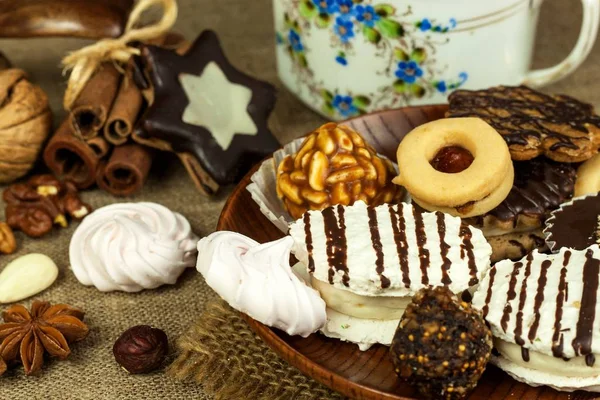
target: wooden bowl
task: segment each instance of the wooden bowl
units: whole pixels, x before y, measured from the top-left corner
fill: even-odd
[[[387,347],[378,345],[364,352],[360,351],[356,345],[328,338],[320,334],[314,334],[306,338],[291,336],[246,317],[250,326],[278,355],[310,377],[343,394],[355,399],[392,400],[417,398],[417,393],[409,386],[398,380],[389,357]],[[379,152],[394,160],[398,143],[414,127],[443,117],[447,109],[446,104],[391,110],[362,116],[343,123],[359,132]],[[226,203],[220,217],[217,229],[239,232],[261,242],[271,241],[283,237],[282,233],[262,214],[246,189],[252,175],[258,167],[257,165],[237,186]],[[597,398],[592,394],[583,392],[561,393],[546,387],[536,388],[517,382],[498,369],[490,365],[470,398],[488,400],[515,399],[580,400]]]

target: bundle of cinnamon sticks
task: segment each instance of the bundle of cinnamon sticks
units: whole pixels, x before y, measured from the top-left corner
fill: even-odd
[[[44,161],[55,174],[73,182],[81,189],[89,188],[95,183],[102,189],[114,195],[121,196],[131,195],[142,188],[152,164],[153,150],[133,142],[129,138],[146,104],[141,91],[133,82],[131,68],[127,68],[124,75],[111,63],[104,63],[89,81],[71,108],[67,116],[44,150]]]

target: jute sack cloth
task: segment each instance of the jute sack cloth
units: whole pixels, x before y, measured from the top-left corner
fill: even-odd
[[[68,247],[75,225],[38,240],[29,239],[18,232],[19,253],[11,256],[0,256],[0,269],[17,256],[34,252],[45,253],[55,260],[61,271],[57,282],[37,298],[58,302],[66,302],[84,309],[91,332],[87,339],[73,346],[73,353],[67,361],[48,361],[39,377],[27,377],[17,368],[0,377],[0,399],[187,399],[238,398],[239,393],[251,393],[254,398],[339,398],[335,394],[281,361],[252,334],[238,315],[220,303],[211,303],[216,296],[194,269],[188,270],[176,285],[136,294],[113,293],[105,294],[79,284],[68,267]],[[202,29],[211,28],[218,32],[228,55],[235,65],[253,75],[278,85],[280,89],[277,107],[269,123],[282,143],[309,131],[325,121],[308,110],[278,84],[275,68],[271,0],[179,0],[181,10],[177,28],[189,38],[194,38]],[[203,236],[215,230],[218,216],[230,190],[226,189],[216,198],[208,199],[199,195],[175,157],[162,156],[155,163],[144,192],[126,201],[154,201],[181,213],[189,219],[196,233]],[[181,359],[171,369],[177,377],[189,378],[182,382],[160,371],[146,376],[130,376],[114,362],[111,349],[114,341],[122,331],[135,324],[149,324],[164,329],[173,342],[180,336],[191,363]],[[62,120],[61,101],[65,85],[58,63],[65,52],[82,47],[87,41],[58,39],[0,40],[0,47],[16,65],[25,69],[50,95],[56,121]],[[575,1],[547,0],[544,4],[540,22],[535,66],[548,66],[560,60],[570,49],[579,30],[580,12],[574,8]],[[600,45],[596,44],[589,59],[575,74],[544,90],[569,94],[600,107]],[[84,193],[84,199],[96,208],[122,200],[95,190]],[[194,360],[208,360],[221,377],[210,381],[200,365],[193,365]],[[169,361],[176,359],[173,353]]]

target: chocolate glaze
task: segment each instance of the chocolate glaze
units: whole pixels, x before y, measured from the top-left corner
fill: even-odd
[[[423,219],[423,214],[419,211],[413,208],[413,214],[415,222],[416,241],[417,243],[419,255],[421,274],[422,272],[422,278],[421,283],[426,286],[429,284],[428,270],[429,264],[429,250],[425,248],[427,240]]]
[[[583,250],[594,244],[598,244],[598,218],[600,214],[600,197],[596,195],[573,201],[572,205],[566,206],[562,209],[554,213],[554,218],[549,223],[548,233],[552,236],[549,241],[556,243],[555,248],[566,247],[578,250]]]
[[[525,343],[524,339],[521,337],[522,333],[523,325],[523,311],[527,296],[527,280],[531,273],[531,266],[533,259],[531,252],[527,257],[527,261],[524,274],[524,278],[521,287],[519,295],[519,299],[518,308],[516,316],[516,322],[514,331],[515,343],[522,347]]]
[[[473,251],[474,247],[471,241],[472,237],[472,233],[469,227],[465,225],[462,225],[459,234],[463,241],[461,245],[461,259],[464,259],[465,255],[468,259],[468,265],[471,278],[468,284],[472,286],[478,283],[477,272],[477,268]]]
[[[529,349],[525,348],[526,347],[521,347],[521,354],[522,358],[525,362],[529,362],[530,360],[530,356]]]
[[[541,93],[524,86],[514,87],[498,86],[490,89],[478,91],[471,91],[461,90],[453,92],[449,97],[450,102],[448,116],[453,117],[478,117],[486,121],[502,135],[511,150],[520,151],[513,146],[526,146],[538,148],[548,144],[551,151],[558,151],[563,148],[574,150],[580,149],[580,144],[584,146],[589,145],[589,126],[600,128],[600,117],[593,114],[593,107],[567,96],[559,95],[552,96]]]
[[[492,267],[489,272],[489,287],[488,285],[484,306],[482,312],[483,318],[485,319],[488,314],[489,310],[489,304],[491,300],[492,294],[492,290],[497,270],[495,267]]]
[[[561,331],[561,322],[563,314],[563,306],[565,301],[567,301],[567,292],[568,282],[566,281],[567,267],[572,253],[569,251],[564,252],[563,268],[561,269],[556,304],[557,304],[555,314],[554,328],[552,340],[552,350],[554,357],[565,358],[564,353],[564,337]]]
[[[534,299],[534,304],[533,308],[534,314],[534,319],[532,324],[529,330],[528,337],[529,341],[532,342],[535,340],[541,317],[540,309],[544,299],[544,290],[547,283],[547,273],[553,262],[549,260],[544,260],[541,265],[540,275],[538,279],[536,295]]]
[[[586,365],[589,367],[593,367],[595,363],[595,358],[594,354],[587,354],[585,358]]]
[[[409,288],[411,282],[409,274],[408,257],[408,245],[406,235],[406,226],[402,210],[403,205],[398,205],[396,210],[393,205],[389,205],[388,207],[391,219],[392,226],[394,234],[394,240],[396,245],[399,262],[402,273],[402,279],[406,288]]]
[[[343,271],[342,283],[348,287],[350,278],[347,263],[347,249],[346,230],[344,214],[344,208],[341,204],[336,207],[338,215],[337,220],[333,207],[326,208],[322,212],[324,223],[325,235],[327,239],[326,249],[328,257],[329,270],[328,275],[329,283],[333,285],[333,278],[336,271]]]
[[[436,216],[437,228],[440,240],[440,251],[441,257],[443,262],[441,267],[442,273],[442,282],[444,285],[448,285],[452,282],[448,272],[451,266],[451,262],[447,256],[449,251],[450,247],[445,241],[446,226],[445,225],[445,215],[440,212],[436,212]]]
[[[517,277],[519,273],[520,269],[523,265],[520,261],[514,264],[513,269],[509,283],[509,290],[508,288],[506,303],[503,311],[503,315],[501,319],[501,326],[504,332],[506,332],[512,311],[512,307],[510,303],[516,296],[515,288],[517,283]]]
[[[373,207],[368,207],[367,211],[369,219],[369,226],[371,235],[372,245],[374,250],[376,254],[376,271],[380,278],[381,286],[383,289],[388,288],[391,284],[390,280],[385,276],[383,275],[384,269],[384,257],[378,225],[376,209]]]
[[[599,284],[600,270],[600,260],[593,258],[593,250],[589,249],[586,253],[586,261],[583,267],[583,289],[580,307],[580,311],[578,321],[576,327],[576,335],[572,342],[572,345],[576,355],[582,356],[586,356],[592,353],[591,344],[592,346],[593,328],[596,312],[597,292]]]
[[[515,227],[518,215],[524,215],[541,218],[551,211],[555,210],[561,204],[572,197],[576,176],[576,167],[566,163],[557,163],[542,157],[528,161],[517,161],[513,162],[515,173],[514,185],[506,199],[497,207],[486,214],[477,218],[478,224],[482,225],[484,216],[490,215],[502,221],[514,221]]]
[[[308,267],[309,273],[313,273],[315,270],[313,255],[313,247],[311,229],[310,217],[310,213],[306,212],[303,217],[304,228],[306,240],[306,244],[308,255]]]

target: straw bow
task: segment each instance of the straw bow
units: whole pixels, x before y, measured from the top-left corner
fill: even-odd
[[[64,109],[69,110],[89,80],[102,62],[111,60],[117,63],[126,63],[132,55],[140,55],[140,49],[128,45],[136,40],[142,42],[159,36],[169,31],[176,21],[177,15],[177,5],[176,0],[139,0],[131,12],[123,35],[115,39],[104,39],[69,54],[61,61],[65,71],[71,70],[63,103]],[[162,16],[156,23],[139,28],[134,28],[139,21],[142,14],[154,5],[162,5]]]

